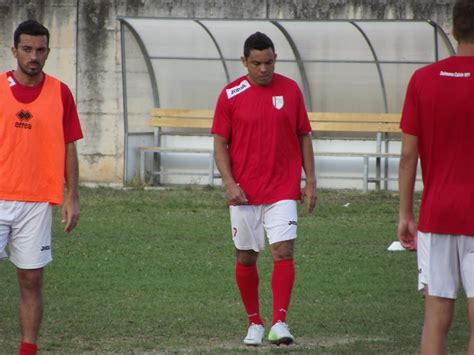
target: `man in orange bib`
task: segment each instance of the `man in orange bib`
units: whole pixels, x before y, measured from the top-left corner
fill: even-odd
[[[22,338],[18,354],[35,354],[37,350],[37,339],[42,317],[42,283],[43,267],[52,260],[51,243],[52,206],[62,204],[62,221],[65,225],[64,232],[70,232],[77,224],[79,216],[78,177],[78,163],[75,141],[83,137],[73,97],[67,86],[58,80],[46,74],[42,70],[49,53],[49,31],[41,24],[31,19],[20,24],[14,34],[14,44],[12,52],[17,61],[17,69],[0,75],[0,259],[7,257],[6,249],[8,246],[9,258],[17,268],[17,273],[20,289],[20,300],[19,315]],[[64,184],[67,188],[66,197],[63,204]]]

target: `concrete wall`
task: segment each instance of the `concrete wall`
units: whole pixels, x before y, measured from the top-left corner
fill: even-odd
[[[382,0],[378,1],[350,0],[165,0],[114,0],[110,1],[88,0],[0,0],[0,71],[14,69],[15,63],[10,52],[12,34],[18,23],[27,18],[35,18],[42,22],[50,29],[52,50],[45,70],[68,84],[75,96],[85,136],[78,144],[80,157],[82,182],[121,183],[123,175],[123,127],[120,43],[120,30],[117,16],[195,17],[202,18],[266,18],[291,19],[431,19],[441,25],[446,32],[450,32],[450,16],[454,0]]]
[[[11,48],[13,45],[13,33],[18,24],[25,19],[31,18],[35,18],[43,22],[52,34],[50,40],[51,54],[48,60],[45,70],[52,75],[61,78],[71,89],[74,94],[76,90],[76,63],[77,43],[76,38],[77,28],[77,18],[76,14],[77,4],[76,0],[52,1],[6,1],[0,0],[0,71],[10,70],[16,68],[16,63],[11,53]]]

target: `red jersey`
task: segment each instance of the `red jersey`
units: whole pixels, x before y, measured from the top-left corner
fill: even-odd
[[[61,82],[61,94],[63,109],[63,121],[64,137],[65,143],[70,143],[82,138],[83,136],[77,111],[73,96],[67,85]],[[19,102],[26,103],[31,103],[38,97],[44,84],[44,79],[39,85],[32,87],[25,86],[15,80],[12,70],[7,74],[10,87],[14,96]]]
[[[269,204],[286,199],[298,200],[301,196],[300,186],[302,169],[302,159],[299,136],[312,132],[301,91],[295,81],[278,74],[274,74],[271,83],[266,86],[254,86],[246,76],[241,77],[225,87],[218,98],[211,132],[225,138],[228,142],[232,173],[233,177],[243,190],[248,198],[249,204]]]
[[[418,226],[420,231],[443,234],[467,235],[474,236],[474,57],[453,56],[417,70],[412,77],[408,88],[400,126],[403,132],[417,136],[424,186]]]

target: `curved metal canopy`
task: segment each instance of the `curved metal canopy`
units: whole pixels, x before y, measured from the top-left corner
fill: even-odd
[[[308,111],[361,112],[401,112],[407,83],[413,71],[422,66],[454,54],[454,48],[446,35],[438,25],[431,21],[379,21],[357,20],[305,21],[271,19],[265,20],[229,20],[173,18],[120,17],[122,37],[122,69],[124,89],[125,143],[128,152],[128,135],[148,131],[146,118],[150,107],[170,107],[213,108],[217,97],[225,84],[246,73],[240,61],[244,40],[255,31],[265,32],[274,42],[277,55],[276,71],[294,79],[303,91]],[[125,177],[127,181],[127,161],[126,157]]]

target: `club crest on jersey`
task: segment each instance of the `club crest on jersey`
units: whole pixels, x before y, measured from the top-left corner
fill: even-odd
[[[272,101],[273,101],[273,105],[276,109],[280,110],[284,105],[284,100],[283,96],[273,96]]]
[[[246,90],[251,87],[248,81],[247,80],[243,80],[240,84],[234,87],[227,89],[226,88],[227,98],[229,99],[245,91]]]

